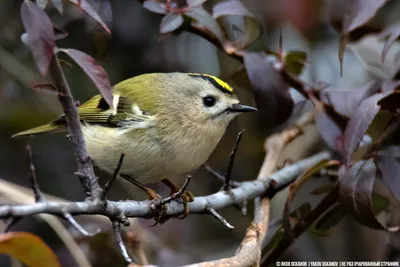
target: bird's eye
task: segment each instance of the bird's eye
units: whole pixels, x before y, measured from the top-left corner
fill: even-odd
[[[210,107],[214,106],[216,102],[216,98],[213,96],[207,96],[203,98],[203,103],[206,107]]]

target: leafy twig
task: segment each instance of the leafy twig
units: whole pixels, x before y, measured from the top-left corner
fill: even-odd
[[[304,219],[297,222],[294,226],[292,230],[292,236],[295,238],[299,237],[316,219],[334,204],[335,204],[337,200],[338,194],[337,188],[336,188],[330,192]],[[265,256],[265,259],[262,259],[262,262],[266,261],[266,266],[268,266],[277,260],[282,253],[289,247],[290,247],[293,242],[292,238],[284,238],[274,249],[271,253]]]

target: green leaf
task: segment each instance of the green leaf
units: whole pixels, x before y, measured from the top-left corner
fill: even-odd
[[[306,63],[307,57],[307,56],[306,52],[300,51],[288,51],[286,55],[284,60],[285,62],[285,67],[288,72],[293,74],[297,76],[300,75]]]
[[[30,233],[22,232],[14,232],[0,235],[0,253],[9,255],[19,260],[23,263],[31,267],[40,267],[44,266],[49,267],[57,267],[61,266],[56,256],[52,250],[37,236]]]

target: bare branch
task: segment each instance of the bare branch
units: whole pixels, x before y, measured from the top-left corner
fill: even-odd
[[[222,216],[214,209],[210,207],[207,207],[207,212],[213,216],[213,217],[219,221],[226,227],[230,230],[233,230],[234,228],[234,226],[233,226]]]
[[[37,202],[41,202],[45,201],[44,195],[42,193],[39,187],[38,182],[36,176],[35,167],[33,162],[31,146],[28,143],[26,146],[26,152],[28,164],[30,172],[30,180],[33,192],[35,197],[35,201]]]
[[[56,202],[38,203],[23,205],[16,205],[12,206],[8,205],[0,206],[0,218],[18,217],[31,215],[41,213],[45,213],[62,216],[64,211],[72,215],[93,214],[103,215],[113,219],[123,214],[127,217],[153,218],[157,215],[150,207],[151,201],[147,200],[143,201],[125,200],[127,201],[108,201],[107,207],[91,202],[68,202],[60,203]],[[292,165],[285,167],[271,175],[268,181],[258,180],[243,182],[238,188],[232,189],[231,194],[226,194],[226,192],[218,192],[208,196],[196,197],[194,201],[188,204],[190,213],[204,213],[208,205],[217,210],[236,204],[241,204],[244,200],[253,198],[264,194],[270,190],[270,180],[274,180],[274,185],[279,188],[281,186],[287,185],[289,181],[293,181],[303,172],[312,166],[323,160],[332,158],[330,152],[322,152],[300,161]],[[177,201],[172,201],[166,205],[165,216],[175,216],[183,214],[184,210],[181,204]]]
[[[80,178],[82,186],[84,189],[87,199],[94,201],[99,200],[102,190],[94,173],[93,166],[89,155],[87,151],[81,128],[81,123],[79,117],[77,108],[59,61],[57,55],[54,55],[49,68],[49,72],[53,83],[60,93],[58,97],[63,109],[66,118],[69,136],[70,141],[76,158],[78,169],[76,175]]]
[[[132,260],[129,255],[126,247],[123,240],[121,233],[121,225],[119,221],[115,220],[113,220],[112,223],[116,238],[122,254],[126,262],[131,263],[132,261]]]

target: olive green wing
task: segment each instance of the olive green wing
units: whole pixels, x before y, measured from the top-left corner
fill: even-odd
[[[89,124],[95,124],[107,127],[115,127],[131,129],[145,128],[151,125],[152,117],[143,115],[139,108],[131,101],[125,97],[119,96],[114,96],[114,102],[118,108],[112,109],[101,95],[96,95],[82,105],[78,108],[79,116],[82,122]],[[11,137],[29,136],[38,134],[62,132],[66,130],[66,120],[64,115],[63,115],[48,124],[44,125],[25,131],[16,134]]]

